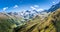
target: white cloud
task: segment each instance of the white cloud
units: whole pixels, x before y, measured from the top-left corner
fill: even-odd
[[[18,8],[18,5],[16,5],[12,8]]]
[[[33,10],[37,10],[38,7],[39,9],[39,5],[34,5],[29,7]]]
[[[39,8],[41,9],[37,9],[37,11],[41,11],[40,12],[45,10],[43,9]]]
[[[34,7],[38,8],[40,6],[38,5],[34,5]]]
[[[34,10],[41,12],[45,10],[41,8],[40,9],[38,5],[35,5],[30,7],[33,11]]]
[[[30,7],[32,10],[37,9],[35,7],[32,6]]]
[[[2,11],[4,11],[9,8],[7,7],[6,7],[2,9],[4,10]]]
[[[54,2],[53,2],[54,4],[56,3]]]

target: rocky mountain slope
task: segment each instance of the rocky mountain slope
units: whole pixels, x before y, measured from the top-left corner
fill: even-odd
[[[60,28],[60,24],[59,26],[60,22],[60,9],[55,10],[57,11],[51,13],[48,17],[43,20],[44,21],[40,20],[40,18],[39,17],[34,20],[30,20],[32,21],[27,22],[26,26],[18,30],[18,32],[59,32]]]

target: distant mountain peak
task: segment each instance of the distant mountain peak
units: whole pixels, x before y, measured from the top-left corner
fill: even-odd
[[[51,6],[50,10],[49,8],[47,12],[52,12],[59,8],[60,8],[60,2],[56,4]]]

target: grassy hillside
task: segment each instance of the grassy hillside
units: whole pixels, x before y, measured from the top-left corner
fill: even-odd
[[[41,17],[40,16],[36,17],[31,20],[30,20],[24,24],[25,23],[21,23],[20,18],[18,19],[14,18],[16,17],[11,18],[4,14],[1,14],[0,12],[0,32],[59,32],[60,30],[60,24],[59,26],[60,22],[60,9],[57,9],[57,10],[53,12],[47,17],[42,20],[41,21]]]
[[[54,12],[52,13],[51,17],[52,19],[51,20],[54,24],[54,25],[56,28],[57,32],[60,32],[60,8],[58,9]]]
[[[51,13],[48,17],[43,20],[40,20],[40,18],[35,18],[35,19],[28,22],[27,23],[25,26],[18,30],[18,32],[59,32],[60,28],[60,24],[59,26],[60,22],[60,9],[55,10],[57,11]]]
[[[11,18],[5,14],[4,13],[0,13],[0,32],[14,32],[16,27],[20,27],[21,25],[25,25],[24,24],[20,22],[20,21],[13,17],[14,18]]]

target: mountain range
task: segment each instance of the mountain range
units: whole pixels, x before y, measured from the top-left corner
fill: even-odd
[[[47,17],[45,15],[49,14],[59,8],[60,8],[60,2],[56,4],[51,6],[51,8],[47,10],[42,11],[32,10],[31,11],[29,10],[18,12],[10,12],[7,14],[12,15],[16,15],[17,17],[17,15],[25,19],[31,19],[35,17],[37,15],[43,15],[43,17]]]

